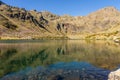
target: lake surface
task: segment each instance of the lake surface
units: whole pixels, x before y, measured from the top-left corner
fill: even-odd
[[[107,80],[108,78],[108,74],[112,71],[118,69],[120,64],[120,45],[119,43],[115,43],[111,41],[92,41],[72,40],[11,40],[7,41],[2,40],[4,41],[0,41],[0,80]]]

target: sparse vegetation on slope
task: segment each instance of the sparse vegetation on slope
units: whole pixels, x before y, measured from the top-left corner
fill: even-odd
[[[7,5],[4,3],[0,1],[0,38],[3,39],[62,39],[60,38],[67,39],[114,39],[114,37],[119,37],[120,35],[120,21],[119,16],[120,18],[120,12],[116,9],[113,7],[108,7],[101,9],[86,16],[68,16],[70,15],[59,16],[46,11],[40,12],[38,12],[35,10],[28,11],[23,8],[14,7]]]

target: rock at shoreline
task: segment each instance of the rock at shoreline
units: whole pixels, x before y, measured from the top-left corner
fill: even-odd
[[[120,80],[120,69],[117,70],[112,72],[111,72],[108,77],[108,80]]]

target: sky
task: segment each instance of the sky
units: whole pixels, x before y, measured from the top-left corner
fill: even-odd
[[[34,9],[38,11],[49,11],[55,14],[60,15],[66,15],[64,14],[75,16],[84,16],[89,14],[102,8],[112,6],[118,9],[119,11],[120,9],[120,0],[1,0],[7,4],[9,4],[9,5],[18,7],[27,9],[28,10],[32,10]]]

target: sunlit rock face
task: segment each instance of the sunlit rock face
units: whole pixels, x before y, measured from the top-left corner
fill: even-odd
[[[109,79],[107,80],[120,80],[120,69],[119,69],[115,71],[114,71],[109,74]]]

